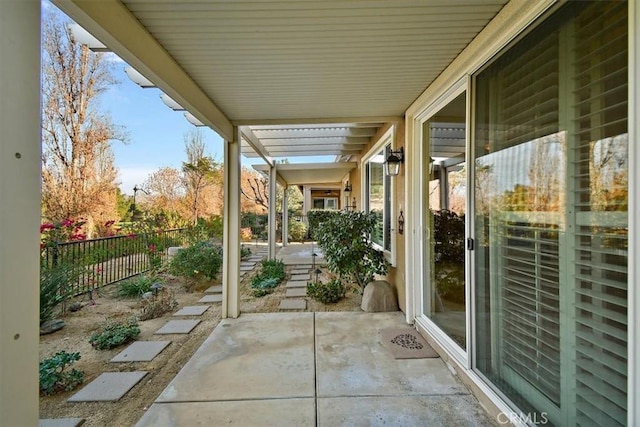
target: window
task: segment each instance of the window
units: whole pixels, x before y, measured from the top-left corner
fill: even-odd
[[[371,236],[371,241],[385,251],[391,252],[391,178],[385,175],[383,171],[383,164],[391,148],[391,144],[389,143],[382,148],[374,152],[365,163],[365,204],[364,208],[366,212],[374,213],[377,218],[376,228]]]
[[[627,68],[627,2],[571,2],[476,76],[475,159],[475,238],[477,369],[526,412],[544,414],[554,425],[626,425],[627,387],[627,276],[628,255]]]
[[[330,210],[338,210],[338,199],[334,197],[330,197],[326,198],[313,198],[313,209]]]

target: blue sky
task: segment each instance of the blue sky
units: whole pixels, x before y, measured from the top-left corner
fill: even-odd
[[[142,185],[149,175],[160,168],[166,166],[180,169],[186,157],[184,146],[184,135],[196,128],[185,119],[184,112],[173,111],[160,100],[161,90],[154,88],[142,88],[131,81],[124,71],[128,65],[113,53],[108,53],[107,57],[114,65],[113,70],[119,83],[99,98],[100,111],[110,114],[113,124],[124,127],[128,137],[127,145],[117,141],[112,144],[116,165],[120,171],[118,179],[121,190],[126,194],[133,194],[133,187]],[[219,135],[208,127],[200,127],[206,146],[207,154],[222,162],[223,158],[223,142]],[[333,162],[333,156],[316,156],[318,157],[291,158],[289,163],[324,162]],[[47,0],[41,0],[43,9],[51,9],[56,11],[69,20],[71,20]],[[242,166],[264,163],[260,158],[248,159],[242,156]]]

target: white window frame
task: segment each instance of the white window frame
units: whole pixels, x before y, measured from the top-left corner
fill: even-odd
[[[385,147],[390,146],[391,150],[397,150],[394,145],[395,137],[395,125],[392,125],[376,142],[362,157],[361,178],[362,185],[361,188],[362,192],[361,197],[363,204],[362,210],[369,213],[368,199],[368,169],[366,166],[379,152],[385,150]],[[383,251],[385,258],[393,267],[397,267],[396,258],[396,233],[397,229],[396,224],[396,207],[395,198],[394,179],[400,179],[397,177],[391,177],[391,181],[389,186],[390,212],[388,212],[390,224],[390,250],[387,250],[382,246],[374,242],[370,242],[374,248]]]

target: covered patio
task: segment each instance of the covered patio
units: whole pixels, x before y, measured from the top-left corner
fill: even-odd
[[[490,426],[494,424],[475,398],[440,358],[395,359],[383,344],[382,330],[406,326],[401,313],[292,313],[246,314],[237,319],[224,319],[140,420],[136,426],[204,425],[281,426],[380,426],[384,425],[423,426]]]

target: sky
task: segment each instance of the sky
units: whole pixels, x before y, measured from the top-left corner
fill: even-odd
[[[110,115],[113,124],[123,127],[128,136],[127,144],[115,140],[112,146],[116,165],[119,170],[118,182],[123,193],[132,195],[134,186],[141,186],[151,173],[165,166],[180,169],[186,159],[184,137],[190,130],[199,129],[203,135],[207,154],[219,162],[223,161],[223,140],[216,132],[206,126],[197,128],[185,119],[184,112],[174,111],[165,105],[160,97],[162,92],[156,88],[142,88],[129,79],[124,70],[128,65],[113,53],[106,53],[108,60],[113,62],[113,71],[118,82],[99,98],[99,110]],[[334,157],[321,156],[317,157],[297,158],[289,159],[290,163],[332,161]],[[54,10],[66,19],[71,20],[47,0],[42,0],[43,9]],[[265,163],[261,158],[248,159],[242,155],[242,166]]]

